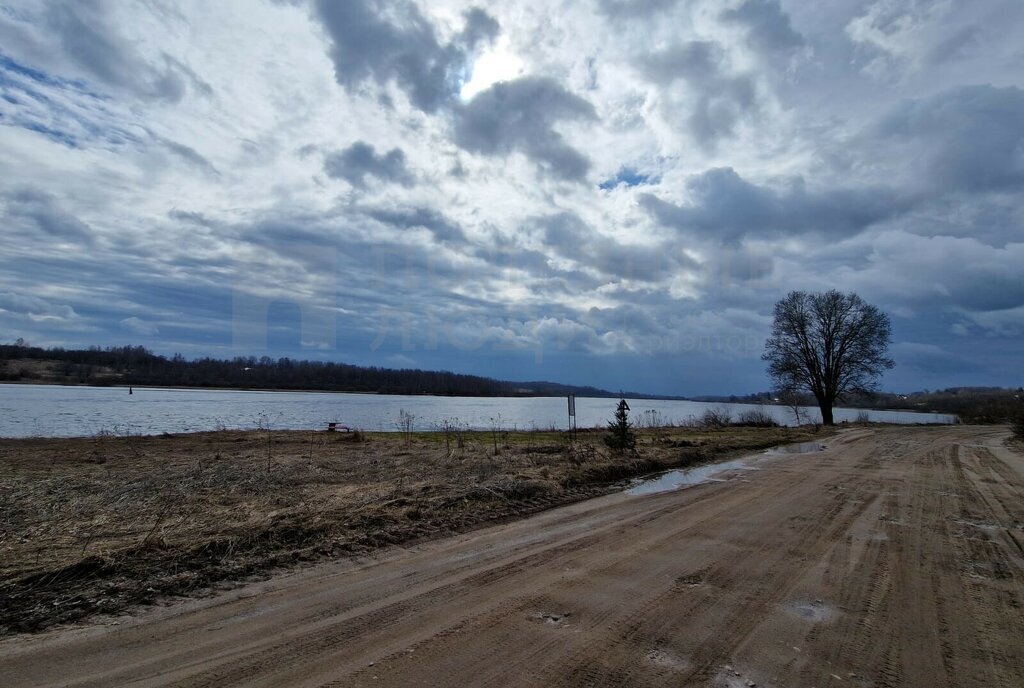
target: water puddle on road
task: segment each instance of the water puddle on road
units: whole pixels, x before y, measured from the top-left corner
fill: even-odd
[[[715,476],[731,471],[740,470],[759,470],[755,464],[768,457],[817,452],[824,450],[825,446],[816,442],[804,442],[771,448],[760,454],[750,455],[733,460],[690,468],[673,470],[643,479],[638,479],[625,493],[631,496],[641,496],[676,490],[708,482],[718,482],[726,480]]]
[[[818,442],[803,442],[785,445],[781,445],[767,450],[763,454],[770,455],[786,455],[793,454],[814,453],[822,451],[826,448],[824,445]]]

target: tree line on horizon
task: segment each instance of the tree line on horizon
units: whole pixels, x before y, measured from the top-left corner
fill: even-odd
[[[443,371],[358,366],[343,363],[249,356],[220,359],[205,357],[190,360],[179,354],[168,357],[154,353],[142,346],[89,347],[85,349],[42,348],[20,343],[0,344],[0,361],[5,363],[0,373],[0,382],[50,382],[67,384],[208,387],[247,389],[281,389],[360,392],[388,394],[425,394],[445,396],[556,396],[567,394],[604,397],[614,396],[605,390],[538,381],[514,382]],[[44,373],[20,362],[29,360],[50,362]]]

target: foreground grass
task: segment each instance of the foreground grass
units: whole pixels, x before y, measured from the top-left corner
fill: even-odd
[[[0,440],[0,624],[0,634],[31,631],[177,595],[209,591],[214,584],[244,580],[282,566],[331,557],[362,554],[387,545],[431,538],[614,491],[628,478],[822,436],[807,428],[733,428],[721,430],[671,429],[639,431],[637,453],[624,456],[612,454],[601,444],[602,433],[581,431],[575,441],[562,432],[338,433],[235,431],[142,437]]]

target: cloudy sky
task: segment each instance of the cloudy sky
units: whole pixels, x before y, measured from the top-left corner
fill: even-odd
[[[902,391],[966,384],[1024,385],[1024,4],[1018,0],[940,1],[886,0],[597,0],[593,2],[327,1],[0,2],[0,340],[67,346],[134,343],[185,356],[281,355],[397,367],[439,368],[520,380],[541,379],[668,394],[743,393],[769,388],[760,356],[774,302],[791,290],[852,289],[892,315],[896,366],[882,387]]]

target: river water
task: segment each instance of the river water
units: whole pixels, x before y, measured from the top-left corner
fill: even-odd
[[[89,436],[104,433],[159,434],[224,429],[323,429],[331,420],[355,428],[374,431],[396,431],[400,410],[412,414],[416,430],[432,430],[447,419],[472,429],[489,429],[494,425],[517,430],[567,428],[567,403],[565,397],[447,397],[338,393],[138,388],[129,396],[127,388],[41,385],[0,384],[0,437],[52,437]],[[628,399],[634,424],[684,424],[701,417],[706,409],[728,409],[734,418],[743,411],[760,407],[738,404]],[[576,398],[577,426],[582,427],[603,426],[611,419],[616,405],[615,399]],[[869,411],[872,421],[903,423],[952,423],[952,416],[895,411]],[[779,423],[792,424],[792,412],[786,407],[764,406]],[[855,420],[859,410],[835,409],[835,421]],[[817,409],[808,409],[810,419],[820,418]]]

